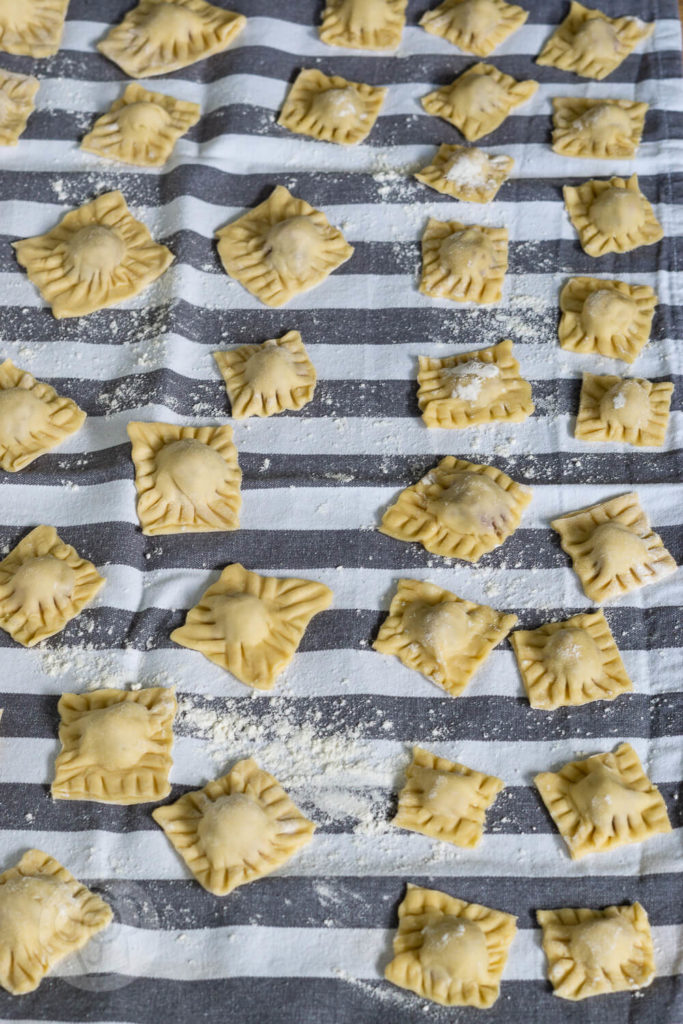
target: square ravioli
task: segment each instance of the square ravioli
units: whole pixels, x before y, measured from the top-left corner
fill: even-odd
[[[237,887],[264,877],[283,865],[311,840],[316,825],[302,814],[275,778],[259,768],[255,760],[250,758],[236,763],[229,773],[207,784],[203,789],[187,793],[174,803],[155,809],[152,815],[201,886],[215,895],[224,896]]]
[[[506,228],[494,228],[477,225],[466,225],[458,221],[441,221],[429,218],[422,239],[422,274],[419,289],[426,296],[458,302],[475,302],[479,304],[489,304],[501,300],[504,277],[508,266],[508,232]]]
[[[562,97],[553,99],[553,150],[561,155],[584,158],[611,159],[630,159],[635,157],[641,140],[648,103],[616,99],[590,99],[582,97]]]
[[[574,436],[578,439],[590,442],[620,442],[638,446],[662,446],[665,439],[674,384],[666,381],[655,382],[640,378],[625,378],[609,375],[599,376],[584,372]]]
[[[416,179],[441,193],[463,201],[482,203],[490,202],[510,175],[514,162],[512,158],[504,155],[491,155],[476,147],[442,144],[430,163],[413,175]]]
[[[531,99],[538,89],[538,83],[532,80],[518,81],[487,63],[476,63],[455,79],[450,85],[442,87],[430,93],[421,100],[422,106],[428,114],[440,117],[456,127],[468,141],[475,141],[497,129],[515,108]]]
[[[260,344],[240,346],[212,354],[224,379],[234,419],[241,419],[251,416],[267,417],[288,410],[298,411],[312,400],[317,378],[316,372],[298,331],[290,331],[278,339],[270,339]]]
[[[0,468],[9,472],[20,471],[40,456],[62,443],[65,439],[78,431],[86,418],[86,414],[70,399],[60,395],[49,385],[34,378],[29,372],[19,369],[8,358],[0,366]]]
[[[658,535],[652,531],[647,515],[640,505],[637,492],[631,492],[563,516],[551,522],[551,527],[559,534],[563,550],[571,557],[574,569],[588,598],[597,604],[620,597],[641,587],[657,582],[676,571],[676,564]]]
[[[0,11],[0,50],[8,53],[36,58],[44,58],[57,53],[61,42],[69,0],[9,0]]]
[[[177,707],[173,689],[160,687],[132,691],[109,688],[80,694],[63,693],[57,705],[60,717],[59,738],[62,746],[55,763],[55,776],[50,790],[54,799],[81,800],[125,805],[159,801],[170,794],[169,772],[172,766],[173,722]]]
[[[16,146],[19,138],[25,130],[28,119],[35,107],[35,96],[39,88],[39,80],[32,76],[14,73],[0,69],[0,146]]]
[[[129,83],[121,97],[113,103],[107,112],[97,119],[92,129],[81,141],[81,148],[102,157],[144,167],[161,166],[168,160],[177,140],[200,120],[200,106],[195,103],[179,100],[166,94],[149,91],[138,83]]]
[[[531,491],[494,467],[446,456],[417,483],[405,489],[383,515],[379,531],[404,542],[419,542],[429,552],[449,558],[457,558],[476,563],[482,555],[501,545],[519,526],[524,508],[531,500]]]
[[[354,145],[366,140],[378,116],[386,95],[387,89],[348,80],[339,76],[329,76],[316,69],[307,69],[301,71],[292,85],[288,94],[277,123],[295,133],[306,135],[319,140],[347,145]]]
[[[549,623],[533,630],[520,630],[512,633],[510,640],[531,707],[546,710],[554,710],[559,707],[578,706],[597,700],[612,700],[623,693],[632,691],[633,687],[603,612],[580,613],[562,621]]]
[[[354,250],[346,241],[340,230],[330,225],[324,213],[292,195],[285,186],[277,186],[267,199],[239,218],[216,232],[219,256],[226,273],[242,284],[249,292],[266,305],[277,308],[297,295],[318,285],[350,258]]]
[[[400,579],[387,617],[384,621],[372,646],[380,653],[394,655],[407,667],[418,671],[452,696],[458,697],[495,647],[502,641],[517,622],[517,615],[501,613],[490,607],[465,600],[430,583],[409,579]]]
[[[264,690],[272,690],[277,676],[290,664],[312,617],[330,606],[333,592],[324,585],[310,580],[264,576],[248,571],[238,563],[226,566],[217,582],[206,590],[195,607],[189,610],[184,625],[171,632],[171,640],[181,646],[197,651],[247,685]]]
[[[646,285],[631,285],[625,282],[588,277],[576,277],[569,280],[562,290],[560,297],[561,317],[558,332],[561,347],[569,351],[598,354],[632,363],[649,340],[654,311],[657,304],[657,295],[651,287]]]
[[[94,935],[109,925],[113,918],[110,906],[76,879],[54,858],[38,849],[29,849],[15,866],[0,874],[0,985],[13,995],[22,995],[34,991],[48,972],[67,955],[82,949]]]
[[[405,14],[408,0],[326,0],[319,32],[321,40],[328,45],[350,48],[365,49],[395,49],[399,45],[406,19]]]
[[[444,1006],[469,1006],[485,1009],[493,1005],[500,993],[500,983],[510,947],[516,932],[516,916],[455,898],[445,893],[416,886],[409,883],[405,897],[398,910],[399,926],[393,942],[394,957],[385,970],[385,978],[394,984]]]
[[[246,18],[242,15],[199,0],[139,0],[138,5],[126,13],[120,24],[112,27],[104,38],[97,45],[99,51],[115,63],[130,77],[137,78],[165,75],[225,50],[246,25]]]
[[[496,48],[525,23],[529,13],[519,6],[500,0],[444,0],[436,8],[426,11],[418,22],[426,31],[445,39],[465,52],[481,57],[489,56]]]
[[[462,428],[494,421],[521,422],[533,413],[535,407],[532,401],[530,383],[521,377],[519,364],[512,354],[513,342],[507,339],[494,346],[457,355],[440,358],[419,356],[418,389],[418,403],[425,424],[431,428]]]
[[[47,233],[12,243],[19,264],[26,269],[29,278],[52,309],[55,318],[82,316],[103,308],[108,308],[137,295],[163,274],[175,257],[166,246],[155,243],[145,225],[133,218],[120,191],[116,190],[101,195],[96,199],[65,215],[57,226]]]
[[[543,933],[542,942],[548,965],[548,977],[556,996],[573,1001],[614,992],[639,989],[650,985],[656,975],[653,944],[647,913],[639,902],[629,905],[609,906],[602,910],[586,908],[565,908],[554,910],[537,910],[536,916]]]
[[[412,763],[406,769],[406,783],[399,795],[398,809],[392,823],[397,826],[466,848],[475,848],[482,838],[486,812],[504,786],[503,780],[437,756],[419,747],[414,747]]]
[[[589,256],[598,257],[614,252],[623,253],[660,241],[663,236],[663,229],[656,217],[652,206],[640,190],[637,175],[633,174],[628,180],[617,177],[606,180],[591,179],[579,186],[563,186],[563,194],[568,215],[579,236],[580,245]]]
[[[598,9],[592,9],[572,0],[569,13],[548,40],[537,58],[538,64],[573,72],[580,76],[600,80],[605,78],[614,71],[642,40],[648,37],[653,31],[654,23],[647,24],[638,18],[630,16],[611,18]]]
[[[137,513],[144,535],[227,531],[239,529],[241,471],[238,464],[232,429],[229,425],[214,427],[183,427],[173,424],[135,421],[128,424],[127,432],[131,441],[137,496]]]
[[[74,548],[61,540],[54,527],[42,525],[30,531],[0,563],[0,627],[17,642],[26,647],[30,647],[62,630],[96,595],[105,582],[92,563],[80,557]]]
[[[635,751],[628,743],[622,743],[615,751],[592,756],[584,760],[567,763],[558,773],[544,772],[535,776],[534,782],[548,811],[566,844],[572,859],[578,859],[588,854],[605,852],[627,844],[641,842],[657,834],[670,832],[671,828],[665,804],[660,792],[645,774]]]

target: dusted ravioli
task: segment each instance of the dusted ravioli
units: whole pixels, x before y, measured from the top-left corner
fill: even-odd
[[[662,446],[665,439],[674,384],[665,381],[655,382],[640,378],[623,378],[611,375],[599,376],[584,372],[574,437],[589,442],[620,442],[638,446]]]
[[[7,472],[17,472],[79,430],[86,418],[86,414],[71,399],[61,396],[49,385],[34,378],[29,372],[19,369],[8,358],[0,366],[0,467]]]
[[[631,905],[609,906],[603,910],[566,908],[555,910],[537,910],[536,915],[543,932],[543,948],[548,962],[548,977],[557,996],[571,1001],[608,993],[639,989],[651,984],[656,974],[652,938],[647,913],[639,902]]]
[[[232,407],[232,418],[240,419],[252,416],[270,416],[286,410],[299,410],[312,400],[317,377],[315,369],[304,346],[299,331],[290,331],[278,339],[270,339],[258,345],[245,345],[214,353],[214,358],[223,377]]]
[[[416,179],[439,192],[464,201],[482,203],[487,203],[493,199],[501,186],[510,175],[514,162],[512,158],[504,155],[491,155],[475,147],[442,144],[431,162],[414,175]]]
[[[400,579],[387,616],[373,644],[374,649],[381,653],[395,655],[407,667],[417,670],[454,697],[461,694],[474,674],[493,650],[507,635],[517,621],[517,615],[501,613],[486,605],[480,605],[463,599],[430,583],[408,579]]]
[[[634,158],[640,144],[648,104],[618,99],[590,99],[582,97],[562,97],[553,99],[553,150],[562,155],[577,157],[605,159],[629,159]]]
[[[493,228],[477,225],[466,225],[457,221],[441,221],[430,218],[422,238],[422,274],[419,291],[433,298],[442,298],[458,302],[473,302],[487,304],[499,301],[502,295],[503,282],[508,265],[508,233],[506,228]]]
[[[199,104],[179,100],[165,94],[149,91],[137,83],[130,83],[126,88],[122,97],[114,102],[107,113],[98,118],[92,129],[82,140],[80,148],[106,158],[140,166],[161,166],[169,159],[176,141],[198,122],[200,115]]]
[[[425,112],[444,119],[456,127],[468,141],[475,141],[495,130],[501,125],[513,109],[531,99],[538,89],[538,83],[532,80],[518,81],[489,64],[477,62],[449,84],[430,93],[421,100]]]
[[[444,0],[437,7],[424,13],[419,23],[428,32],[446,39],[464,51],[480,57],[487,56],[525,23],[528,17],[528,12],[516,5],[500,0]]]
[[[133,218],[120,191],[112,191],[101,195],[93,201],[65,215],[57,226],[48,233],[12,243],[20,265],[26,269],[30,279],[50,305],[55,318],[75,317],[113,306],[138,294],[164,273],[174,258],[167,247],[154,242],[146,226]]]
[[[126,428],[132,445],[132,457],[135,467],[135,483],[138,496],[137,511],[143,533],[149,535],[222,531],[238,529],[241,500],[240,488],[242,475],[238,464],[232,429],[229,425],[214,427],[185,427],[164,423],[130,422]]]
[[[326,0],[326,5],[323,11],[320,33],[321,40],[328,45],[361,49],[395,49],[399,45],[405,21],[405,13],[408,0]]]
[[[583,77],[602,80],[614,71],[642,40],[648,37],[653,31],[655,22],[648,24],[635,17],[610,18],[598,9],[592,9],[572,0],[569,13],[546,43],[537,59],[538,64],[573,72]]]
[[[572,559],[573,565],[587,597],[596,603],[602,603],[656,582],[676,571],[676,564],[658,535],[652,531],[648,517],[640,505],[637,493],[632,492],[566,515],[551,522],[551,526],[560,536],[562,548]]]
[[[513,342],[508,339],[488,348],[443,358],[419,356],[418,389],[418,402],[424,422],[428,427],[461,428],[494,421],[521,422],[534,412],[530,383],[521,377],[519,364],[512,354]]]
[[[561,347],[578,353],[594,353],[632,363],[646,344],[649,338],[657,297],[653,289],[645,285],[632,285],[619,281],[588,277],[577,277],[569,280],[562,290],[560,297],[561,318],[558,331]]]
[[[509,949],[516,932],[516,918],[512,915],[481,905],[460,900],[437,890],[425,889],[408,883],[405,897],[398,910],[399,925],[393,944],[394,957],[385,970],[387,980],[420,996],[445,1006],[470,1006],[482,1009],[492,1006],[500,994],[500,982],[506,963]]]
[[[633,687],[614,640],[604,613],[600,612],[578,614],[564,621],[549,623],[533,630],[520,630],[512,633],[510,639],[531,707],[550,711],[565,706],[577,706],[597,700],[612,700],[623,693],[632,691]]]
[[[578,859],[588,854],[604,852],[627,844],[641,842],[657,834],[672,831],[662,795],[645,774],[635,751],[628,743],[622,743],[615,751],[592,756],[585,760],[567,763],[558,773],[545,772],[535,776],[534,782],[573,859]]]
[[[466,848],[472,848],[478,845],[482,838],[486,812],[504,786],[502,780],[440,757],[415,746],[412,761],[406,771],[406,784],[400,792],[397,813],[393,820],[394,825]]]
[[[0,9],[0,50],[8,53],[36,58],[44,58],[57,53],[60,45],[69,0],[5,0]]]
[[[638,178],[634,173],[628,180],[614,176],[609,181],[592,179],[579,186],[563,186],[563,193],[569,217],[579,236],[580,243],[587,254],[594,257],[599,257],[611,252],[622,253],[659,242],[663,236],[663,230],[650,203],[639,189]]]
[[[177,708],[173,687],[133,691],[110,688],[80,694],[64,693],[57,704],[60,718],[59,736],[62,747],[55,764],[55,776],[50,790],[54,799],[81,800],[118,804],[136,804],[161,800],[170,794],[169,773],[172,765],[173,721]]]
[[[0,627],[16,641],[26,647],[30,647],[62,630],[96,595],[105,582],[92,563],[80,557],[74,548],[61,540],[54,527],[42,525],[31,530],[0,563]]]
[[[0,146],[15,146],[24,131],[29,117],[35,107],[35,96],[39,88],[39,80],[32,76],[14,73],[0,69]]]
[[[430,552],[450,558],[454,557],[475,563],[482,555],[498,546],[518,528],[524,508],[531,500],[531,491],[494,467],[445,456],[436,467],[414,485],[405,489],[383,515],[380,532],[405,542],[419,542]]]
[[[121,23],[111,28],[105,38],[97,44],[100,51],[132,78],[141,78],[167,74],[225,50],[246,25],[246,18],[242,15],[199,0],[139,0],[138,5],[126,13]]]
[[[269,198],[235,221],[216,232],[219,255],[226,273],[237,280],[252,294],[266,305],[275,307],[283,305],[297,295],[319,284],[353,254],[353,247],[347,244],[341,232],[330,224],[322,211],[317,210],[304,201],[296,198],[283,186],[277,186]]]
[[[348,80],[339,76],[329,76],[316,69],[301,70],[290,90],[278,120],[280,125],[294,132],[312,137],[319,140],[348,145],[354,145],[366,140],[378,116],[386,94],[386,88],[372,86]]]
[[[235,888],[265,876],[290,860],[296,852],[310,842],[316,826],[304,816],[274,777],[260,769],[252,757],[236,763],[230,772],[199,790],[187,793],[174,803],[155,809],[151,814],[202,887],[215,895],[225,896]]]
[[[312,617],[330,606],[333,592],[322,584],[308,580],[263,576],[247,571],[237,562],[225,568],[218,581],[206,590],[195,607],[188,612],[185,624],[171,632],[171,640],[183,647],[198,651],[247,685],[264,690],[272,689],[276,678],[290,663]]]

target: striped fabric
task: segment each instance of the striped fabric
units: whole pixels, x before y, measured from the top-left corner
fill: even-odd
[[[678,248],[683,229],[683,97],[680,30],[675,0],[600,0],[604,12],[656,19],[655,34],[602,83],[587,81],[532,61],[566,10],[566,0],[525,0],[531,18],[491,58],[507,74],[540,81],[539,92],[482,145],[515,157],[514,175],[490,206],[456,205],[410,177],[440,143],[461,141],[455,129],[423,112],[418,98],[468,67],[471,58],[416,26],[428,0],[409,0],[407,28],[397,55],[385,56],[328,48],[318,40],[319,0],[219,0],[250,19],[231,49],[150,86],[202,105],[203,116],[159,173],[108,163],[78,150],[77,141],[122,90],[124,76],[93,45],[132,4],[127,0],[71,0],[61,51],[39,62],[1,54],[2,67],[39,75],[38,106],[18,147],[0,152],[0,266],[2,354],[76,400],[89,417],[79,434],[17,475],[5,475],[0,493],[0,541],[5,552],[35,523],[49,522],[108,578],[95,604],[39,650],[22,651],[0,632],[0,816],[2,864],[9,867],[29,845],[44,848],[113,904],[117,922],[30,994],[17,999],[0,992],[0,1019],[131,1022],[202,1020],[214,1024],[399,1024],[480,1020],[480,1014],[428,1006],[381,980],[406,879],[513,913],[520,919],[498,1002],[485,1016],[490,1022],[598,1021],[603,1024],[682,1024],[683,904],[680,881],[683,703],[679,689],[683,641],[675,576],[605,609],[636,691],[615,701],[548,713],[529,709],[509,644],[501,645],[457,701],[370,646],[399,576],[427,579],[467,598],[515,613],[530,628],[590,607],[548,522],[558,515],[634,488],[673,557],[682,558],[680,338],[683,333],[683,273]],[[180,704],[173,769],[174,797],[225,771],[237,758],[253,754],[320,826],[312,843],[276,874],[218,900],[193,882],[145,807],[50,801],[59,692],[130,683],[177,685]],[[198,424],[228,421],[229,406],[211,354],[216,348],[278,336],[299,329],[320,377],[314,401],[299,413],[234,424],[243,480],[243,527],[236,533],[144,538],[138,529],[126,422],[136,419]],[[660,295],[651,338],[633,372],[676,383],[667,443],[657,452],[579,443],[572,436],[582,370],[611,373],[620,363],[562,352],[557,343],[558,291],[568,275],[584,273],[652,284]],[[65,211],[110,188],[121,188],[132,210],[177,255],[173,267],[138,299],[79,320],[55,321],[14,259],[9,241],[48,230]],[[333,587],[335,606],[312,620],[296,659],[272,696],[254,695],[199,655],[172,645],[168,634],[231,560],[259,572],[310,577]],[[376,532],[380,511],[446,453],[493,464],[534,489],[520,531],[475,566],[446,561]],[[212,233],[280,183],[325,212],[356,248],[355,255],[320,287],[275,312],[262,306],[221,270]],[[533,774],[612,747],[630,741],[667,801],[674,831],[643,844],[573,863],[531,784]],[[645,993],[613,995],[574,1007],[552,998],[533,911],[566,905],[598,907],[637,900],[650,912],[659,976]],[[525,423],[448,433],[423,427],[416,403],[416,357],[466,351],[512,337],[524,376],[531,380],[537,413]],[[506,780],[480,847],[468,852],[390,827],[397,786],[414,742]],[[509,228],[510,267],[501,304],[476,309],[428,299],[417,292],[420,234],[429,215]],[[582,251],[562,205],[561,184],[635,170],[666,231],[661,244],[595,261]],[[292,135],[274,123],[289,84],[303,65],[389,88],[386,104],[367,144],[349,150]],[[556,94],[635,99],[650,103],[642,147],[635,163],[564,159],[550,151],[550,100]]]

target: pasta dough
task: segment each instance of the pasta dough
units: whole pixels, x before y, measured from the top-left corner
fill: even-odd
[[[176,141],[198,122],[200,117],[200,108],[198,104],[179,100],[165,94],[149,91],[137,83],[130,83],[126,88],[122,97],[114,102],[107,113],[98,118],[92,129],[82,140],[81,148],[102,157],[140,166],[161,166],[169,159]]]
[[[36,379],[29,373],[17,367],[7,358],[0,366],[0,467],[7,472],[16,472],[23,469],[41,455],[62,443],[65,439],[78,431],[86,419],[86,415],[71,399],[61,396],[49,385]]]
[[[532,80],[519,81],[501,72],[492,65],[484,63],[476,63],[449,84],[430,93],[421,100],[425,112],[444,119],[456,127],[468,141],[475,141],[498,128],[514,108],[530,100],[538,88],[538,83]]]
[[[108,308],[136,295],[163,274],[173,260],[173,255],[167,247],[155,243],[145,225],[133,218],[120,191],[112,191],[101,195],[93,201],[65,215],[57,226],[48,233],[12,243],[20,265],[26,269],[30,280],[36,285],[45,301],[49,303],[56,318],[81,316],[103,308]]]
[[[387,89],[350,81],[339,76],[329,76],[316,69],[308,69],[300,72],[290,90],[277,123],[294,132],[312,137],[319,140],[348,145],[358,144],[367,138],[380,112]]]
[[[516,932],[516,918],[512,915],[481,905],[460,900],[437,890],[425,889],[408,883],[405,897],[398,910],[399,926],[393,944],[394,957],[385,970],[385,978],[396,985],[445,1006],[471,1006],[481,1009],[489,1008],[497,999],[509,949]]]
[[[92,937],[112,922],[113,914],[108,904],[78,881],[57,860],[37,849],[29,849],[14,867],[0,874],[0,985],[13,995],[22,995],[35,990],[48,972],[67,955],[83,948]]]
[[[486,605],[480,605],[463,599],[430,583],[407,579],[400,579],[387,616],[373,644],[374,649],[381,653],[395,655],[406,667],[414,669],[455,697],[459,696],[494,648],[505,638],[517,621],[517,615],[501,613]]]
[[[14,73],[0,69],[0,146],[15,146],[24,131],[29,117],[35,107],[35,97],[39,87],[39,80],[32,76]],[[3,43],[0,36],[0,49]]]
[[[514,162],[512,158],[504,155],[491,155],[475,147],[442,144],[431,162],[414,175],[416,179],[439,192],[464,201],[483,203],[490,202],[510,175]]]
[[[494,421],[521,422],[534,412],[530,383],[521,377],[519,364],[512,354],[513,342],[508,339],[488,348],[443,358],[419,356],[418,389],[418,402],[424,422],[428,427],[461,428]]]
[[[412,761],[406,771],[406,783],[399,795],[398,809],[393,821],[394,825],[466,848],[475,848],[482,838],[486,812],[504,786],[502,780],[432,754],[415,746]]]
[[[569,217],[578,234],[582,247],[590,256],[599,257],[611,252],[624,253],[640,247],[658,242],[663,236],[663,229],[656,217],[653,208],[639,188],[638,177],[634,174],[627,180],[615,176],[608,181],[592,179],[579,186],[563,186],[563,193]]]
[[[601,610],[593,613],[582,613],[563,621],[550,623],[533,630],[518,630],[509,637],[530,703],[533,708],[551,710],[566,706],[578,706],[596,700],[612,700],[624,692],[631,692],[633,688],[604,614]]]
[[[264,690],[272,689],[276,678],[290,663],[312,617],[330,606],[333,592],[322,584],[308,580],[263,576],[247,571],[237,562],[225,568],[218,581],[207,589],[196,606],[189,611],[184,625],[171,633],[171,640],[184,647],[196,650],[247,685]]]
[[[394,49],[399,46],[404,25],[407,0],[327,0],[323,13],[320,29],[320,37],[323,42],[329,45],[351,48],[366,49]]]
[[[69,0],[9,0],[0,10],[0,51],[36,58],[45,58],[58,52],[62,36],[65,18]]]
[[[439,464],[417,483],[402,491],[397,500],[383,515],[380,532],[405,542],[419,541],[426,550],[449,558],[454,557],[471,562],[477,562],[482,555],[503,543],[519,526],[523,510],[531,499],[531,491],[494,467],[446,456]]]
[[[428,32],[446,39],[464,51],[482,57],[487,56],[525,23],[528,17],[528,12],[516,5],[500,0],[444,0],[437,7],[424,13],[419,23]]]
[[[312,400],[317,378],[315,369],[304,346],[299,331],[290,331],[278,339],[270,339],[259,345],[245,345],[214,353],[214,358],[223,377],[231,404],[233,418],[241,419],[251,416],[270,416],[286,410],[299,410]]]
[[[246,18],[242,15],[199,0],[139,0],[138,5],[126,13],[120,24],[112,27],[103,40],[98,43],[98,49],[132,78],[140,78],[167,74],[227,49],[246,24]]]
[[[673,390],[672,382],[654,382],[640,378],[623,378],[611,375],[599,376],[584,372],[574,437],[591,442],[620,442],[638,446],[662,446],[665,439]]]
[[[618,99],[589,99],[581,97],[562,97],[553,99],[553,150],[561,155],[577,157],[605,159],[630,159],[635,156],[640,144],[648,104]]]
[[[281,306],[297,295],[319,284],[353,254],[353,247],[347,244],[341,232],[330,224],[322,211],[317,210],[304,201],[296,198],[283,186],[277,186],[269,198],[235,221],[216,232],[219,256],[226,272],[267,306]]]
[[[429,218],[422,240],[422,275],[419,290],[427,296],[461,302],[472,301],[482,305],[499,301],[502,295],[503,282],[508,265],[508,233],[506,228],[494,228],[477,225],[466,225],[457,221],[441,221]]]
[[[653,31],[654,23],[647,24],[635,17],[610,18],[599,10],[585,7],[581,3],[572,0],[569,13],[546,43],[537,59],[538,64],[573,72],[583,77],[602,80],[614,71],[642,40],[648,37]]]
[[[579,577],[585,594],[592,602],[601,603],[619,597],[641,587],[658,581],[675,571],[676,563],[664,546],[660,537],[652,531],[647,515],[640,505],[637,493],[632,492],[566,515],[551,522],[551,526],[560,536],[562,548],[572,559],[574,569]]]
[[[585,760],[567,763],[558,773],[544,772],[533,779],[547,809],[566,844],[572,859],[578,859],[588,854],[604,852],[631,843],[641,842],[657,834],[671,831],[666,805],[659,791],[645,774],[635,751],[628,743],[622,743],[615,752],[595,755]]]
[[[260,769],[252,757],[236,763],[228,774],[207,784],[203,789],[187,793],[174,803],[155,809],[152,815],[202,887],[216,895],[225,896],[235,888],[265,876],[290,860],[296,852],[310,842],[316,826],[304,816],[274,777]]]
[[[136,474],[135,481],[138,497],[137,510],[143,534],[150,535],[236,530],[239,526],[241,470],[238,465],[232,429],[229,425],[217,427],[185,427],[163,423],[130,422],[127,427]]]
[[[588,277],[577,277],[569,280],[562,290],[560,297],[561,318],[558,331],[561,347],[574,352],[598,354],[632,363],[646,344],[649,338],[657,297],[653,289],[646,285],[630,285],[625,282]]]
[[[607,993],[638,989],[650,985],[655,976],[654,948],[647,913],[639,902],[631,905],[610,906],[602,910],[565,908],[557,910],[537,910],[536,917],[543,930],[543,948],[547,958],[549,979],[557,996],[572,1001]]]
[[[9,633],[12,639],[26,647],[30,647],[62,630],[96,595],[105,582],[92,563],[80,557],[74,548],[61,540],[54,527],[42,525],[31,530],[0,563],[0,628]]]
[[[62,747],[55,764],[55,776],[50,790],[54,799],[83,800],[126,805],[161,800],[170,794],[169,773],[172,765],[173,721],[177,708],[173,687],[133,691],[110,688],[80,694],[64,693],[57,704],[60,717],[59,737]]]

